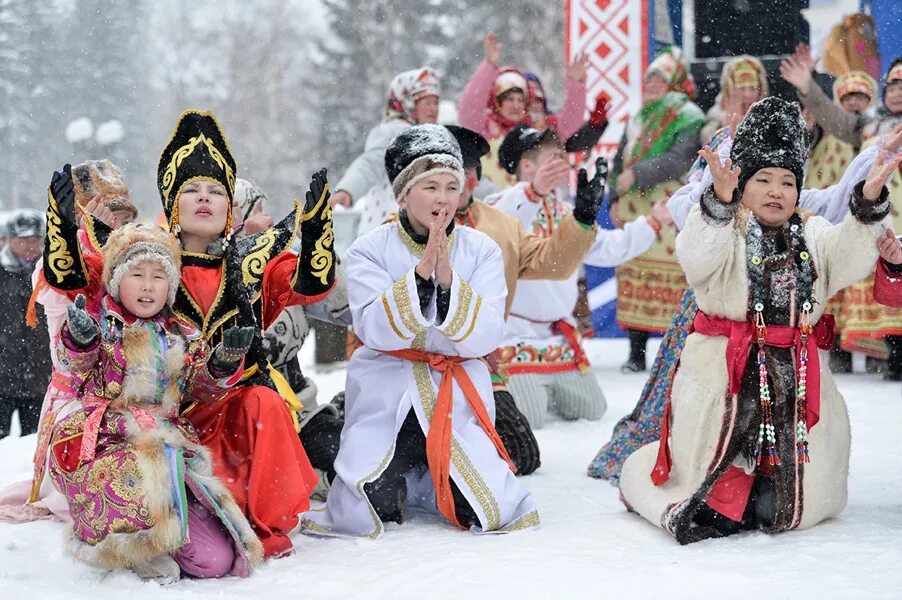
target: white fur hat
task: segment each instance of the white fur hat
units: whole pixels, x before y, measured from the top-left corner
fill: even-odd
[[[110,234],[109,238],[102,251],[104,264],[102,277],[108,292],[116,302],[120,302],[119,289],[122,279],[130,269],[145,261],[159,263],[165,271],[169,282],[167,304],[172,307],[180,282],[180,251],[177,239],[171,234],[151,225],[135,224],[127,224]]]

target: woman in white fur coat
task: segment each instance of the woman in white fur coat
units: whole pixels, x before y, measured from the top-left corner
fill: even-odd
[[[755,104],[738,129],[730,157],[724,165],[708,147],[702,152],[712,167],[714,182],[691,213],[675,244],[678,258],[696,295],[699,311],[683,352],[664,419],[662,440],[640,448],[624,463],[620,488],[626,506],[670,533],[682,544],[733,534],[742,529],[761,529],[770,533],[808,527],[842,512],[846,502],[850,436],[847,409],[826,366],[826,352],[832,345],[832,316],[821,317],[826,300],[839,290],[866,277],[877,257],[875,241],[885,229],[880,223],[890,210],[884,183],[902,159],[882,155],[866,179],[853,188],[849,215],[839,226],[801,213],[796,207],[807,153],[805,125],[797,105],[771,96]]]

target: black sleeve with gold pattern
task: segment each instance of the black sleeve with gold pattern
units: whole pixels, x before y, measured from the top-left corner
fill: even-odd
[[[296,204],[294,210],[274,226],[260,233],[240,238],[237,242],[236,254],[241,275],[241,283],[249,289],[254,300],[258,298],[265,269],[268,262],[276,256],[290,249],[294,241],[301,217],[300,206]]]
[[[326,178],[326,169],[322,169],[313,176],[306,198],[305,210],[301,224],[301,246],[298,265],[293,283],[293,289],[300,294],[310,297],[322,296],[332,288],[335,276],[334,236],[332,218],[332,210],[329,202],[330,194],[329,185]]]
[[[100,252],[107,241],[112,230],[107,224],[100,220],[90,213],[85,212],[83,218],[83,226],[90,242],[96,252]]]
[[[45,279],[51,287],[63,290],[74,290],[86,287],[88,282],[88,276],[77,237],[78,227],[72,220],[63,215],[57,202],[52,193],[48,192],[47,227],[47,234],[45,238],[43,261],[43,271]]]

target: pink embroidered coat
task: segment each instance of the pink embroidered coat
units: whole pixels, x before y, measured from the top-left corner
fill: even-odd
[[[82,406],[55,424],[50,443],[50,475],[57,489],[68,499],[73,525],[67,549],[87,563],[104,568],[132,567],[156,556],[174,552],[187,540],[188,492],[221,520],[238,550],[231,574],[245,577],[262,559],[262,545],[226,487],[214,476],[210,452],[198,443],[197,434],[187,420],[179,417],[179,405],[184,394],[199,402],[216,401],[242,376],[243,368],[226,379],[216,380],[206,367],[209,349],[196,330],[173,318],[137,319],[128,315],[107,295],[92,314],[102,330],[99,338],[86,348],[78,347],[64,326],[56,349],[60,365],[84,382],[79,397]]]

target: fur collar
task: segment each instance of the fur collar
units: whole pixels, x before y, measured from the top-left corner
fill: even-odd
[[[805,228],[802,215],[796,211],[775,235],[785,236],[788,242],[787,252],[789,252],[795,268],[795,305],[798,312],[807,302],[810,312],[816,301],[813,295],[813,284],[817,277],[813,264],[813,258],[808,250],[804,235]],[[769,293],[765,280],[765,271],[768,260],[774,254],[768,250],[764,230],[754,217],[749,214],[746,220],[746,258],[749,284],[748,307],[749,313],[763,312],[768,303]],[[794,315],[790,315],[790,322],[795,322]]]

